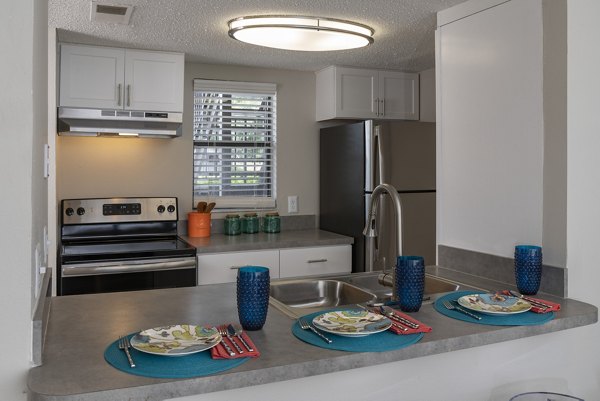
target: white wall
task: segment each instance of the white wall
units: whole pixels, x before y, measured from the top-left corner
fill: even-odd
[[[441,106],[438,111],[438,244],[511,257],[516,243],[542,244],[543,222],[543,166],[544,162],[543,87],[543,37],[541,0],[529,1],[512,1],[478,13],[475,18],[463,18],[440,28],[441,45],[436,62],[441,75],[437,92]],[[553,262],[545,258],[546,264]]]
[[[277,185],[278,211],[283,215],[287,214],[287,195],[299,195],[299,215],[316,214],[318,210],[318,127],[315,121],[315,77],[313,73],[286,70],[186,63],[185,70],[184,116],[183,137],[173,139],[58,137],[58,199],[83,197],[124,196],[177,196],[180,202],[181,218],[192,208],[192,158],[193,78],[276,83],[278,92]]]
[[[24,399],[25,380],[31,357],[31,317],[34,300],[34,254],[36,247],[42,243],[42,228],[46,221],[47,187],[42,175],[41,155],[46,136],[47,116],[47,3],[35,0],[11,1],[4,5],[0,21],[0,46],[3,58],[0,68],[2,79],[2,91],[0,95],[0,120],[2,127],[0,138],[0,184],[3,189],[3,195],[0,199],[0,246],[2,278],[2,289],[0,293],[0,318],[4,328],[0,335],[0,341],[3,345],[0,361],[0,398],[8,400]]]

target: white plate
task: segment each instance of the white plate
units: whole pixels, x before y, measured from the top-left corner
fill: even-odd
[[[315,327],[325,332],[342,336],[353,337],[361,337],[381,332],[390,328],[392,323],[387,317],[363,310],[344,310],[342,311],[333,311],[322,314],[313,319],[313,323]]]
[[[522,299],[516,297],[499,294],[493,294],[474,294],[461,297],[457,300],[459,305],[470,310],[489,315],[512,315],[526,312],[531,309],[532,305],[528,302]]]
[[[155,355],[174,356],[182,356],[204,351],[216,346],[221,340],[221,336],[216,328],[212,327],[210,328],[194,325],[187,325],[183,324],[160,327],[144,330],[131,338],[131,343],[132,347],[139,351]]]

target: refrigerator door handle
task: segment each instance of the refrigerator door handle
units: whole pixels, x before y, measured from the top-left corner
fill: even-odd
[[[383,183],[386,183],[387,176],[387,172],[385,166],[385,158],[382,145],[383,139],[381,131],[381,127],[378,125],[374,127],[374,132],[376,152],[376,161],[377,171],[379,175],[376,186]]]

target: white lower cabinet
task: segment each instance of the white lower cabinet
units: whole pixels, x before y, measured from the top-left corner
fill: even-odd
[[[319,275],[337,273],[351,273],[352,264],[351,245],[343,245],[339,246],[330,246],[303,248],[280,249],[280,278]]]
[[[221,283],[232,282],[236,282],[237,273],[237,269],[242,266],[254,265],[268,267],[270,270],[270,278],[279,278],[279,250],[270,250],[266,251],[255,251],[233,252],[210,254],[201,254],[197,256],[198,262],[198,285]]]
[[[253,265],[269,267],[271,279],[342,273],[351,273],[352,262],[351,245],[336,245],[334,246],[325,246],[254,251],[232,252],[208,254],[201,254],[197,255],[198,265],[198,285],[235,282],[238,267]]]

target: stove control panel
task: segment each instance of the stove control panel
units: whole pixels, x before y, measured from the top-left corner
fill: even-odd
[[[171,197],[169,198],[108,198],[86,199],[70,199],[62,201],[62,224],[85,224],[106,223],[129,222],[170,221],[178,221],[177,204],[177,198]]]

